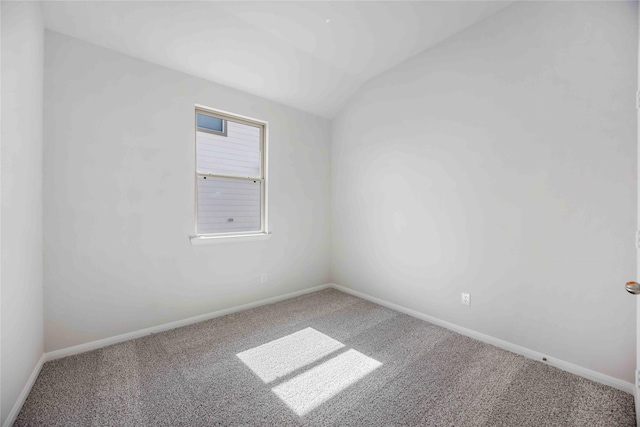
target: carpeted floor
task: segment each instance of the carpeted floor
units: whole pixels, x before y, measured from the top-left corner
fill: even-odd
[[[420,426],[635,426],[634,402],[630,395],[505,351],[333,289],[330,289],[74,356],[46,363],[15,423],[19,426],[295,426],[299,425]]]

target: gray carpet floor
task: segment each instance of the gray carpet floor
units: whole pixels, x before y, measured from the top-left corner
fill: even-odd
[[[46,363],[16,421],[15,426],[392,426],[635,426],[634,402],[630,395],[478,341],[406,315],[332,289],[326,290]]]

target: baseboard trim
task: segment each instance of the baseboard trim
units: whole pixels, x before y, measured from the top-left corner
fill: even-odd
[[[135,331],[70,347],[45,353],[46,361],[53,360],[82,353],[153,334],[204,321],[245,310],[281,301],[325,289],[330,287],[330,283],[310,288],[265,299],[255,302],[241,305],[204,314]]]
[[[583,367],[566,361],[554,358],[539,352],[466,328],[440,319],[387,301],[331,282],[330,287],[352,295],[375,303],[437,325],[461,334],[512,352],[537,361],[548,364],[557,368],[634,395],[635,389],[634,384]],[[545,362],[541,362],[544,356],[548,360]]]
[[[156,333],[200,322],[249,309],[273,303],[329,288],[333,288],[338,290],[375,303],[437,325],[461,334],[512,352],[534,360],[541,361],[543,357],[547,357],[546,363],[552,366],[628,393],[634,395],[635,391],[634,384],[544,354],[440,319],[394,303],[333,283],[330,283],[270,298],[172,322],[95,341],[45,353],[39,362],[7,420],[17,415],[33,384],[44,362],[82,353]],[[5,423],[3,427],[10,426],[13,421],[9,424]]]
[[[18,398],[4,422],[3,427],[11,427],[14,423],[34,384],[46,360],[46,355],[43,353],[36,365],[23,389]]]

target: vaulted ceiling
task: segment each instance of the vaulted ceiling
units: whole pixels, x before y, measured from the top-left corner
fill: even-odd
[[[209,2],[161,1],[52,1],[43,3],[46,28],[136,57],[289,105],[328,118],[332,118],[363,83],[399,63],[510,5],[512,1],[435,1],[415,2],[393,1],[362,2],[354,1],[324,2]]]

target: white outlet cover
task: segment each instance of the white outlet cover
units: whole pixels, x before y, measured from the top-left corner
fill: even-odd
[[[468,293],[461,293],[461,304],[468,306],[470,306],[470,294]]]

